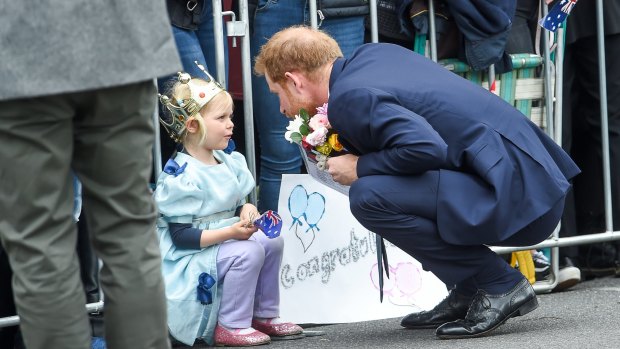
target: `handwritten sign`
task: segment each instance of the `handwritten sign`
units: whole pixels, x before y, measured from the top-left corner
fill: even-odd
[[[390,279],[385,279],[383,304],[379,299],[375,235],[359,224],[350,212],[348,197],[318,182],[308,175],[283,175],[278,211],[283,221],[281,236],[285,241],[283,260],[280,272],[281,312],[280,316],[287,321],[299,323],[338,323],[364,321],[405,316],[413,312],[431,309],[447,295],[446,286],[431,273],[423,270],[419,262],[386,241]]]

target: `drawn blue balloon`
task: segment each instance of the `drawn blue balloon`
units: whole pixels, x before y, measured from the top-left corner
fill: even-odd
[[[303,215],[306,210],[308,203],[308,197],[306,189],[301,185],[297,185],[291,192],[289,196],[288,205],[289,211],[293,219],[293,224],[297,222],[301,223],[299,219]]]
[[[307,206],[305,212],[305,217],[306,221],[309,225],[308,229],[315,228],[318,230],[320,230],[317,225],[321,219],[325,211],[325,200],[324,196],[320,194],[315,192],[308,196],[308,201]]]

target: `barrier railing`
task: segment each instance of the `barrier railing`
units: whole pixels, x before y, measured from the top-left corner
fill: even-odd
[[[557,277],[559,269],[559,247],[572,246],[577,245],[620,240],[620,231],[613,231],[610,168],[607,101],[604,31],[602,0],[596,0],[597,45],[598,47],[601,120],[601,129],[603,164],[605,212],[605,232],[571,237],[559,237],[559,227],[554,232],[550,238],[538,244],[527,247],[492,247],[495,252],[502,253],[530,249],[551,248],[551,279],[546,282],[538,282],[533,286],[537,292],[544,292],[552,290],[557,283]],[[561,92],[557,99],[555,118],[556,132],[551,131],[550,134],[558,144],[562,144],[561,139]],[[556,80],[556,86],[561,86],[562,66],[563,50],[557,49],[556,68],[560,78]],[[548,125],[554,126],[553,120],[548,117]],[[546,57],[549,57],[548,45],[545,49]],[[547,78],[549,69],[544,70]],[[543,6],[545,15],[547,6]],[[550,97],[546,100],[549,104]],[[557,43],[561,45],[561,39]],[[547,94],[551,89],[547,88]],[[548,115],[551,114],[548,107]],[[551,86],[548,82],[546,86]]]

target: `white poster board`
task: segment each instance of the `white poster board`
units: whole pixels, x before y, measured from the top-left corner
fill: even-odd
[[[318,182],[308,175],[284,175],[280,192],[279,213],[283,221],[282,236],[285,242],[279,285],[281,294],[280,315],[283,319],[297,323],[345,323],[399,317],[414,312],[431,309],[447,295],[446,286],[431,273],[422,270],[420,263],[385,240],[391,278],[384,277],[384,300],[380,303],[379,294],[375,235],[360,225],[350,212],[348,197]]]

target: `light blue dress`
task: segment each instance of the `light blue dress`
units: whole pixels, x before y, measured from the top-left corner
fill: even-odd
[[[245,202],[245,198],[253,189],[255,182],[247,167],[244,156],[236,152],[228,154],[216,150],[214,154],[220,165],[206,165],[184,153],[177,153],[175,160],[181,168],[186,164],[186,168],[175,176],[164,172],[159,176],[155,193],[155,199],[162,217],[158,220],[158,232],[160,240],[160,249],[163,261],[162,269],[165,283],[168,314],[168,325],[171,335],[178,340],[191,346],[197,338],[201,338],[209,344],[213,346],[213,334],[217,319],[221,295],[221,285],[218,279],[216,260],[219,244],[198,250],[190,249],[177,249],[171,239],[167,223],[192,223],[193,227],[201,229],[216,229],[232,225],[240,219],[233,215],[237,207]],[[197,298],[198,276],[204,272],[210,274],[217,282],[210,290],[213,296],[213,303],[204,306]]]

